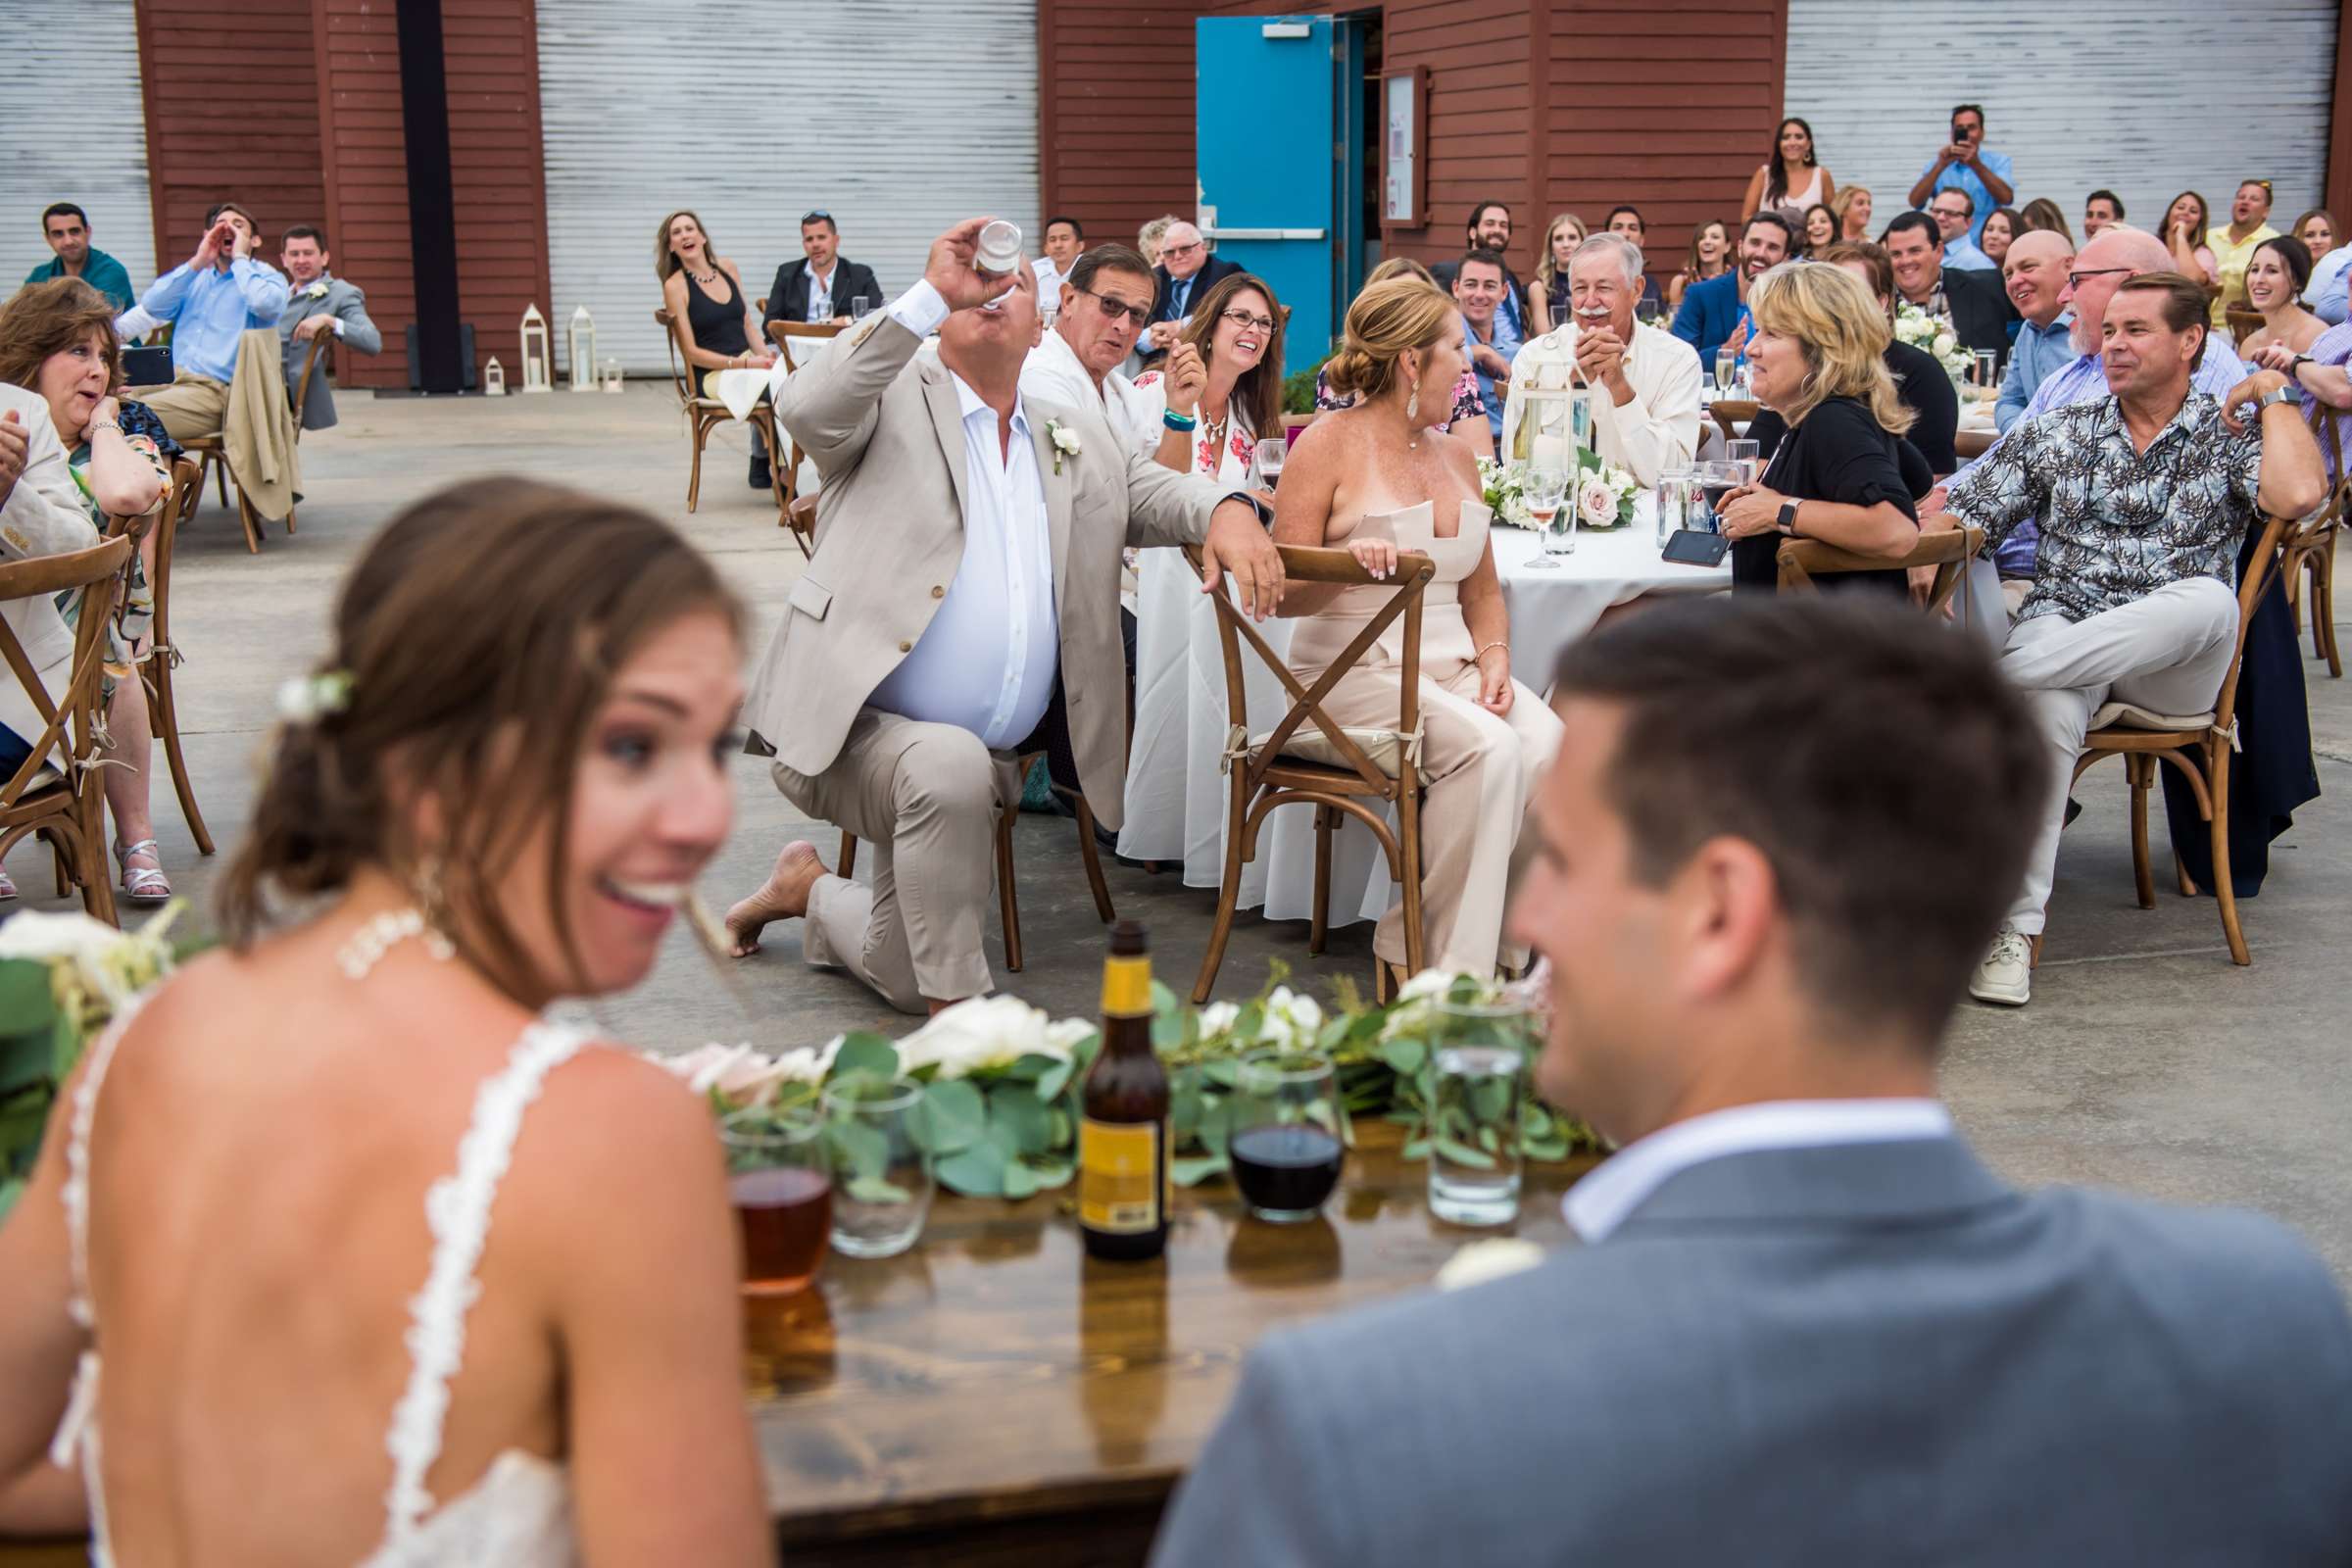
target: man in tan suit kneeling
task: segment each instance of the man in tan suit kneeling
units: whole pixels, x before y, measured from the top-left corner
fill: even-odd
[[[981,219],[970,219],[934,242],[922,281],[774,388],[776,413],[822,477],[814,554],[755,677],[745,711],[756,749],[772,752],[777,788],[802,811],[854,833],[874,852],[871,888],[829,874],[808,842],[787,845],[768,883],[727,914],[737,956],[750,955],[768,921],[807,915],[803,951],[810,964],[846,967],[902,1011],[929,1011],[992,989],[981,942],[1000,804],[1017,798],[1016,753],[1041,749],[1070,772],[1105,828],[1120,826],[1127,745],[1118,598],[1122,547],[1200,544],[1210,592],[1230,573],[1244,608],[1260,619],[1274,611],[1284,587],[1280,559],[1250,499],[1164,467],[1113,435],[1099,413],[1022,398],[1019,371],[1040,331],[1034,276],[1026,265],[993,277],[972,269]],[[936,329],[938,360],[916,357]]]

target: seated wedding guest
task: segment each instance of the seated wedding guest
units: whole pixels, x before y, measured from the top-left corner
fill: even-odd
[[[91,244],[91,225],[84,210],[70,202],[57,202],[44,209],[41,218],[43,235],[53,253],[53,261],[34,268],[24,280],[26,285],[70,276],[89,283],[113,304],[118,313],[129,310],[137,301],[126,271],[120,262]]]
[[[1922,497],[1932,488],[1934,475],[1950,473],[1958,466],[1954,445],[1958,421],[1959,396],[1943,367],[1930,353],[1893,337],[1894,311],[1891,267],[1883,248],[1865,241],[1835,245],[1816,260],[1841,268],[1863,284],[1875,301],[1888,328],[1881,359],[1892,381],[1896,401],[1913,418],[1898,442],[1897,454],[1909,495]],[[1745,435],[1759,443],[1759,456],[1772,459],[1788,426],[1779,412],[1766,406],[1748,425]]]
[[[0,381],[36,393],[46,406],[49,425],[64,450],[82,527],[47,549],[22,549],[11,538],[9,554],[37,555],[88,548],[99,543],[111,517],[141,517],[158,508],[168,487],[169,460],[179,450],[155,415],[141,404],[118,398],[122,374],[111,302],[85,282],[62,279],[24,287],[0,307]],[[100,774],[115,832],[113,847],[122,900],[133,905],[163,904],[173,891],[161,866],[150,811],[151,713],[135,664],[151,628],[153,541],[148,538],[134,555],[119,593],[119,613],[108,629],[106,719],[111,740]],[[54,698],[70,662],[70,642],[38,670]],[[78,624],[83,599],[78,591],[61,598],[56,608],[69,633]],[[29,715],[12,708],[7,726],[29,740],[22,725]],[[12,704],[23,700],[20,681],[0,673]],[[16,893],[0,870],[0,900]]]
[[[1937,220],[1921,212],[1902,214],[1889,224],[1884,244],[1890,260],[1900,299],[1949,322],[1962,346],[2005,354],[2009,345],[2007,322],[2014,314],[1997,273],[1981,270],[1955,270],[1942,264],[1943,243]]]
[[[1532,313],[1529,288],[1509,270],[1507,254],[1514,229],[1510,209],[1499,201],[1484,201],[1474,204],[1465,226],[1465,253],[1487,250],[1494,254],[1502,264],[1505,293],[1498,311],[1516,339],[1525,340]],[[1431,272],[1442,289],[1452,291],[1459,261],[1450,259],[1432,264]],[[1587,231],[1582,220],[1567,215],[1573,222],[1576,239],[1579,244]]]
[[[1837,241],[1838,221],[1835,212],[1826,204],[1816,203],[1803,214],[1804,250],[1807,255],[1814,255]]]
[[[1752,174],[1742,201],[1742,219],[1761,211],[1779,211],[1797,228],[1807,208],[1834,200],[1837,186],[1827,168],[1820,165],[1809,125],[1804,120],[1792,117],[1783,120],[1776,130],[1771,156]]]
[[[2023,231],[2043,231],[2056,232],[2065,238],[2071,251],[2075,243],[2073,232],[2058,205],[2047,198],[2037,198],[2022,208]]]
[[[1684,268],[1674,275],[1667,285],[1664,303],[1669,312],[1679,310],[1689,286],[1724,274],[1731,268],[1732,244],[1729,227],[1722,220],[1710,220],[1695,225]]]
[[[1243,270],[1237,264],[1209,255],[1201,229],[1188,220],[1173,222],[1162,237],[1155,276],[1156,296],[1152,317],[1146,325],[1147,353],[1163,354],[1186,332],[1190,318],[1216,283]]]
[[[887,300],[872,268],[841,257],[838,225],[829,211],[817,210],[806,214],[799,228],[804,258],[779,266],[767,296],[767,308],[755,341],[765,339],[764,322],[780,320],[807,323],[847,323],[857,318],[859,300],[867,310],[880,310]],[[703,260],[707,270],[710,260],[707,242]]]
[[[1422,722],[1421,891],[1426,963],[1485,976],[1525,956],[1502,941],[1502,916],[1519,868],[1526,810],[1558,740],[1558,723],[1536,694],[1511,679],[1508,615],[1489,540],[1490,516],[1475,462],[1465,446],[1437,430],[1461,368],[1461,323],[1445,297],[1402,277],[1366,288],[1348,310],[1342,346],[1329,367],[1334,388],[1358,395],[1355,405],[1316,420],[1296,443],[1278,496],[1274,535],[1283,545],[1347,548],[1375,576],[1390,575],[1400,552],[1426,553],[1437,564],[1422,612],[1418,698]],[[1346,588],[1294,584],[1283,612],[1295,616],[1288,659],[1298,679],[1310,688],[1392,594],[1385,586]],[[1402,626],[1394,622],[1382,637],[1382,656],[1352,665],[1321,705],[1336,723],[1394,729],[1399,710]],[[1401,903],[1383,915],[1375,932],[1374,953],[1398,980],[1406,957]],[[1463,281],[1477,270],[1465,260]]]
[[[1906,478],[1902,451],[1914,416],[1900,403],[1884,359],[1891,331],[1884,310],[1861,279],[1841,267],[1793,263],[1759,276],[1750,296],[1755,325],[1747,346],[1750,381],[1757,404],[1776,415],[1787,430],[1758,483],[1735,489],[1719,508],[1719,531],[1731,540],[1735,588],[1776,590],[1777,550],[1786,538],[1816,539],[1855,554],[1900,561],[1916,544],[1919,530],[1914,497],[1930,489],[1924,466]],[[1907,573],[1894,569],[1838,575],[1827,582],[1908,594]]]
[[[1494,435],[1487,417],[1487,410],[1476,371],[1466,362],[1454,388],[1448,416],[1433,427],[1450,434],[1470,447],[1474,457],[1492,458],[1495,451]],[[1365,288],[1397,276],[1410,276],[1439,289],[1431,270],[1415,259],[1392,256],[1379,264],[1366,275]],[[1356,393],[1339,394],[1330,389],[1327,364],[1316,372],[1313,404],[1319,413],[1353,406]]]
[[[2023,218],[2015,209],[2002,207],[1988,214],[1982,230],[1980,248],[1996,270],[2001,270],[2011,243],[2027,229]]]
[[[1586,224],[1573,213],[1557,215],[1546,228],[1544,250],[1528,293],[1528,336],[1548,332],[1567,318],[1568,265],[1587,237]]]
[[[1603,229],[1607,232],[1617,234],[1631,242],[1639,250],[1646,250],[1646,221],[1638,208],[1624,203],[1610,210],[1604,220]],[[1640,305],[1649,307],[1652,314],[1662,314],[1664,307],[1660,289],[1656,278],[1645,274],[1642,279]],[[1560,318],[1555,317],[1553,324],[1558,324]]]
[[[14,562],[88,549],[98,543],[46,401],[35,389],[0,381],[0,562]],[[74,646],[74,634],[50,594],[0,601],[0,613],[51,702],[64,690]],[[0,669],[0,778],[13,778],[29,758],[33,739],[43,733],[47,720],[16,673]],[[0,865],[0,902],[16,899],[18,890]]]
[[[2277,340],[2249,356],[2249,365],[2282,373],[2303,396],[2309,420],[2328,467],[2330,487],[2340,484],[2352,467],[2352,325],[2332,325],[2305,350],[2299,352]]]
[[[1703,368],[1711,370],[1717,352],[1728,340],[1743,337],[1747,322],[1747,294],[1753,278],[1795,254],[1795,226],[1777,212],[1768,210],[1751,216],[1742,227],[1737,265],[1723,275],[1689,286],[1671,325],[1672,334],[1693,347]]]
[[[223,201],[207,210],[203,236],[192,258],[154,281],[130,314],[155,324],[171,324],[174,382],[144,391],[144,399],[177,441],[185,442],[221,436],[243,332],[258,328],[275,329],[288,307],[289,291],[284,275],[252,256],[258,239],[253,219],[241,206]]]
[[[1579,382],[1593,389],[1591,445],[1603,460],[1628,468],[1644,487],[1655,486],[1664,472],[1690,465],[1700,435],[1701,366],[1690,346],[1663,329],[1639,323],[1635,315],[1643,273],[1640,249],[1621,234],[1599,234],[1587,241],[1572,263],[1568,317],[1559,329],[1528,342],[1515,359],[1499,450],[1513,457],[1524,455],[1518,436],[1528,406],[1524,391],[1532,379],[1538,386],[1560,387]]]
[[[1084,248],[1083,228],[1075,218],[1059,215],[1047,220],[1042,239],[1042,254],[1031,264],[1036,273],[1042,313],[1051,318],[1058,308],[1060,284]]]
[[[2352,275],[2352,243],[2347,243],[2316,257],[2311,280],[2304,293],[2304,302],[2325,321],[2332,325],[2344,321],[2347,314],[2347,278]]]
[[[1451,295],[1467,330],[1463,345],[1487,409],[1490,436],[1499,442],[1512,364],[1523,345],[1502,305],[1510,293],[1508,272],[1497,252],[1475,250],[1455,265]],[[1342,387],[1338,378],[1333,377],[1334,388]]]
[[[2125,205],[2114,192],[2104,189],[2095,190],[2086,198],[2083,219],[2083,239],[2085,243],[2106,227],[2123,222],[2127,217]]]
[[[2278,234],[2267,221],[2272,203],[2271,182],[2267,179],[2249,179],[2241,182],[2233,195],[2229,225],[2210,228],[2205,240],[2216,262],[2216,275],[2208,282],[2219,287],[2210,307],[2210,321],[2216,328],[2227,327],[2227,307],[2245,304],[2244,273],[2256,245]]]
[[[1161,243],[1168,228],[1183,220],[1172,214],[1149,220],[1139,228],[1137,249],[1155,270],[1159,264]]]
[[[1936,1095],[1938,1063],[1970,964],[2021,876],[2024,818],[2050,783],[2024,703],[1971,639],[1902,611],[1817,595],[1778,601],[1674,600],[1569,645],[1554,692],[1564,739],[1535,807],[1536,851],[1510,928],[1549,960],[1549,1033],[1533,1074],[1545,1102],[1575,1108],[1617,1151],[1569,1190],[1565,1217],[1579,1240],[1516,1274],[1271,1328],[1249,1352],[1229,1406],[1166,1509],[1154,1568],[1710,1563],[2335,1563],[2352,1556],[2352,1449],[2339,1440],[2352,1384],[2352,1317],[2328,1263],[2273,1219],[2078,1189],[2012,1187],[1978,1158]]]
[[[1032,270],[984,278],[971,266],[984,218],[971,218],[935,240],[919,282],[776,389],[779,419],[815,464],[822,482],[814,554],[759,666],[743,716],[780,790],[804,815],[853,832],[871,852],[871,884],[829,875],[809,843],[787,844],[768,881],[725,916],[738,957],[756,952],[765,924],[807,915],[801,949],[811,966],[841,966],[903,1012],[933,1011],[992,988],[982,945],[1000,803],[1019,798],[1014,754],[1044,750],[1055,782],[1082,793],[1106,830],[1123,822],[1126,723],[1118,615],[1122,546],[1200,545],[1211,592],[1230,574],[1242,609],[1262,619],[1283,593],[1280,559],[1248,496],[1170,469],[1112,437],[1096,415],[1024,398],[1018,380],[1038,327]],[[937,331],[937,357],[916,352]]]
[[[1936,193],[1928,211],[1938,230],[1942,243],[1941,263],[1945,270],[1997,271],[1997,265],[1971,239],[1976,218],[1967,192],[1954,187]]]
[[[371,356],[381,351],[381,333],[367,313],[361,288],[328,272],[329,258],[324,231],[314,225],[289,226],[281,240],[281,260],[290,282],[289,303],[278,323],[288,395],[298,393],[312,342],[320,332],[328,332],[355,353]],[[332,395],[327,383],[327,365],[322,363],[297,415],[305,430],[331,427],[338,421]]]
[[[2209,344],[2203,286],[2175,272],[2123,280],[2105,303],[2100,324],[2107,395],[2027,418],[1948,488],[1947,513],[1929,525],[1981,525],[1990,547],[2030,518],[2041,518],[2035,580],[2009,632],[2001,669],[2026,694],[2051,767],[2023,886],[1969,986],[1978,1000],[2019,1006],[2031,998],[2031,939],[2043,930],[2072,769],[2093,711],[2111,698],[2166,714],[2208,711],[2236,646],[2238,559],[2258,512],[2300,518],[2324,502],[2328,483],[2317,446],[2276,371],[2258,370],[2218,398],[2193,388],[2191,374]],[[2259,427],[2227,425],[2225,412],[2259,406]],[[2144,476],[2153,470],[2165,476],[2153,490]]]
[[[2336,247],[2334,221],[2330,213],[2324,209],[2315,209],[2306,212],[2296,219],[2289,232],[2304,244],[2315,261]]]
[[[2169,205],[2160,232],[2172,260],[2172,270],[2204,283],[2209,288],[2218,285],[2219,262],[2206,240],[2211,227],[2206,200],[2194,190],[2183,191]]]
[[[552,1002],[620,993],[642,982],[733,814],[725,742],[740,695],[740,612],[709,562],[645,514],[533,482],[490,478],[430,496],[384,526],[345,582],[326,652],[270,741],[266,783],[220,899],[227,948],[205,955],[122,1008],[59,1096],[32,1178],[0,1233],[0,1494],[46,1518],[0,1517],[0,1528],[78,1524],[24,1481],[56,1455],[82,1468],[95,1561],[326,1562],[536,1564],[582,1561],[767,1563],[772,1549],[739,1375],[738,1247],[709,1105],[662,1068],[541,1015]],[[365,1104],[364,1129],[330,1112]]]
[[[717,371],[730,368],[768,368],[779,359],[742,287],[739,269],[733,261],[717,256],[698,216],[687,209],[670,214],[657,228],[657,272],[671,318],[686,323],[689,337],[680,347],[688,363],[688,381],[705,396],[714,397]],[[748,482],[753,489],[772,488],[772,470],[760,429],[754,424]]]
[[[2073,320],[2066,304],[2075,258],[2072,243],[2056,232],[2035,230],[2022,235],[2008,248],[2003,268],[2006,292],[2023,318],[1995,403],[1995,430],[2006,431],[2020,418],[2041,383],[2076,357],[2072,334]]]
[[[2236,349],[2242,359],[2253,360],[2261,349],[2278,342],[2297,353],[2308,352],[2328,325],[2301,304],[2299,296],[2309,281],[2312,256],[2300,240],[2279,235],[2255,247],[2245,274],[2248,303],[2263,314],[2265,323],[2243,339]],[[2290,384],[2290,392],[2300,402],[2301,388]]]
[[[1099,413],[1121,443],[1135,450],[1151,450],[1161,427],[1160,410],[1119,368],[1133,348],[1153,300],[1155,281],[1141,254],[1122,245],[1106,244],[1076,254],[1067,272],[1059,274],[1060,299],[1051,323],[1025,359],[1020,375],[1022,394],[1054,405]]]
[[[1845,241],[1866,240],[1870,236],[1873,199],[1869,188],[1858,186],[1841,187],[1829,204],[1838,220],[1838,238]]]

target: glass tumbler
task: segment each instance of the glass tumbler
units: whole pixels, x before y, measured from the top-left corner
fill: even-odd
[[[1314,1218],[1339,1182],[1344,1156],[1334,1067],[1329,1058],[1315,1054],[1267,1050],[1250,1054],[1239,1066],[1234,1097],[1235,1118],[1228,1148],[1236,1185],[1253,1215],[1275,1223],[1300,1223]]]
[[[815,1276],[824,1253],[832,1208],[829,1151],[822,1117],[811,1107],[781,1111],[766,1107],[755,1107],[733,1113],[720,1123],[719,1134],[726,1156],[730,1197],[741,1237],[744,1260],[743,1293],[750,1296],[781,1296],[804,1290]]]
[[[1428,1198],[1432,1214],[1450,1223],[1478,1226],[1507,1224],[1516,1219],[1521,1182],[1520,1110],[1528,1064],[1538,1040],[1533,1015],[1524,1003],[1505,1001],[1493,1004],[1439,1004],[1434,1034],[1433,1091],[1429,1111]]]
[[[829,1087],[824,1096],[826,1129],[834,1159],[831,1245],[849,1257],[882,1258],[907,1250],[920,1236],[934,1193],[929,1155],[915,1132],[914,1120],[924,1114],[921,1086],[909,1079],[853,1075]]]

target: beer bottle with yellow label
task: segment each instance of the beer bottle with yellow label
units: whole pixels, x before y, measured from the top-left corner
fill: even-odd
[[[1105,962],[1100,1050],[1084,1082],[1079,1143],[1079,1217],[1085,1248],[1090,1255],[1106,1260],[1141,1260],[1160,1256],[1166,1244],[1170,1194],[1170,1081],[1152,1047],[1151,967],[1145,929],[1133,920],[1113,924]]]

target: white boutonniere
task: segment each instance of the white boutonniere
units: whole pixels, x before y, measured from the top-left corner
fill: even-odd
[[[304,292],[304,297],[315,300],[323,300],[329,292],[328,285],[324,280],[319,280],[309,286]]]
[[[1054,472],[1058,475],[1062,470],[1064,455],[1075,456],[1082,451],[1081,445],[1076,435],[1058,419],[1049,419],[1047,426],[1047,433],[1054,452]]]

